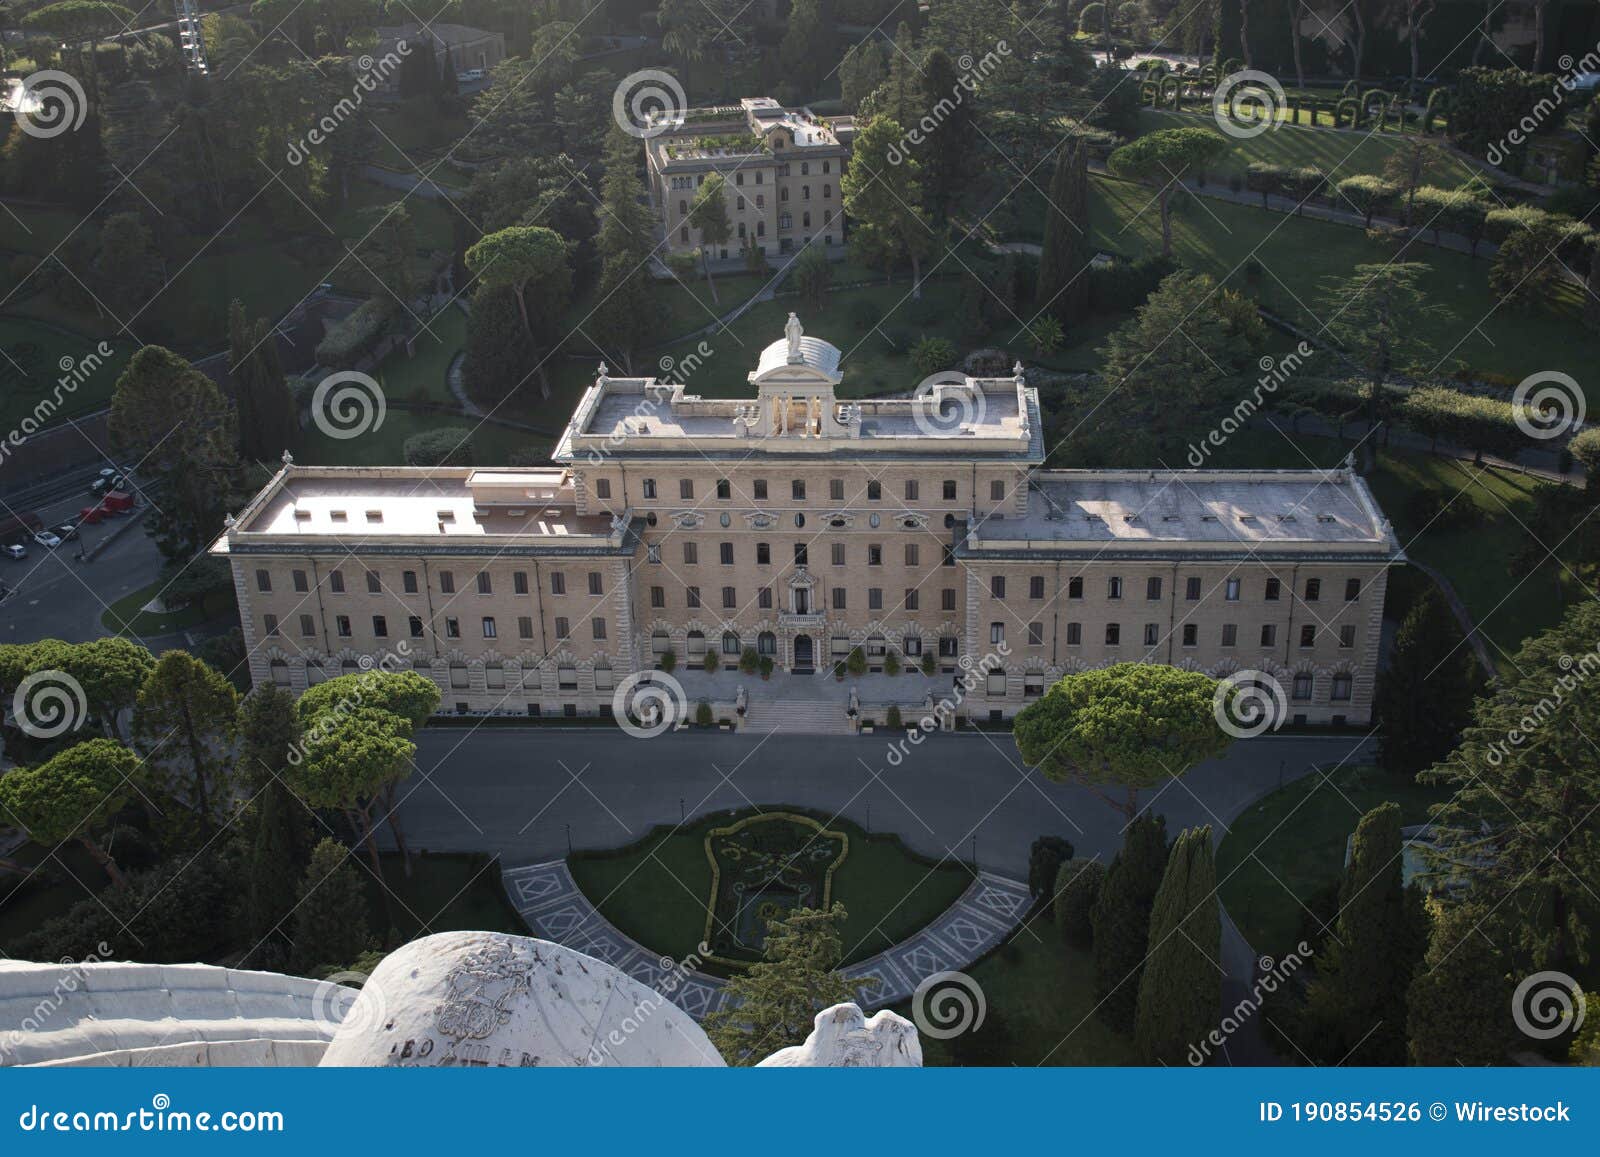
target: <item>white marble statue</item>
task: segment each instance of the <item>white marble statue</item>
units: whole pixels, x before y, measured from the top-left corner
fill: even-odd
[[[922,1053],[916,1028],[910,1021],[888,1010],[881,1010],[868,1019],[853,1002],[830,1007],[815,1015],[813,1030],[804,1044],[782,1049],[760,1062],[757,1067],[922,1067]]]

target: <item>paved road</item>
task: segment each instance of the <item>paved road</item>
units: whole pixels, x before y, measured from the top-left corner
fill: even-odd
[[[116,600],[157,580],[164,562],[152,539],[138,526],[127,527],[125,517],[82,528],[80,542],[68,542],[54,551],[31,545],[26,560],[0,559],[0,578],[14,591],[0,602],[0,642],[23,642],[52,637],[74,642],[88,641],[106,634],[100,615]],[[65,521],[91,500],[84,494],[36,509],[49,525]],[[88,547],[119,528],[124,533],[91,562],[81,563],[74,558],[80,545]]]
[[[1023,768],[1008,735],[931,736],[896,766],[889,766],[887,738],[680,733],[640,741],[606,729],[427,729],[419,736],[418,771],[404,786],[401,822],[412,847],[444,851],[478,850],[500,855],[507,867],[559,858],[567,854],[568,828],[574,848],[606,848],[632,843],[656,824],[688,818],[720,809],[789,804],[839,813],[876,831],[895,831],[920,853],[971,858],[975,836],[977,861],[986,869],[1025,880],[1029,845],[1042,833],[1070,838],[1080,854],[1110,856],[1121,846],[1122,816],[1088,790],[1052,783]],[[1247,804],[1279,784],[1305,774],[1314,764],[1336,765],[1360,745],[1357,738],[1270,738],[1238,743],[1225,759],[1200,766],[1154,799],[1170,831],[1209,822],[1219,833]]]

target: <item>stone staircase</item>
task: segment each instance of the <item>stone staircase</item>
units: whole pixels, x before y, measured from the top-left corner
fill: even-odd
[[[775,729],[781,734],[850,734],[845,698],[842,694],[837,700],[784,699],[764,700],[752,693],[745,718],[745,730],[758,736],[765,735]]]

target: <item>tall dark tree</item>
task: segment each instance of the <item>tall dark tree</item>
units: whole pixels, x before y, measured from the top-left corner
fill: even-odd
[[[279,357],[276,335],[267,319],[247,320],[242,302],[235,298],[229,308],[229,366],[237,410],[241,453],[245,458],[261,462],[275,462],[284,451],[294,447],[298,430],[294,401],[288,389]]]
[[[1069,136],[1061,144],[1053,171],[1045,214],[1043,245],[1039,266],[1037,292],[1037,308],[1050,311],[1066,325],[1079,320],[1087,309],[1088,269],[1092,254],[1087,207],[1087,143],[1079,136]]]
[[[1122,850],[1114,857],[1091,914],[1096,995],[1100,1017],[1113,1028],[1126,1032],[1133,1030],[1141,976],[1148,947],[1151,909],[1166,868],[1168,853],[1164,818],[1146,812],[1127,826]]]
[[[176,803],[175,814],[194,813],[202,836],[209,836],[232,808],[231,794],[233,762],[229,751],[237,712],[237,692],[225,676],[185,651],[173,650],[162,654],[141,688],[134,714],[134,730],[144,756],[144,774],[151,785]]]
[[[1429,901],[1430,933],[1428,948],[1407,993],[1408,1057],[1412,1064],[1434,1066],[1503,1064],[1512,1045],[1512,986],[1508,979],[1509,966],[1499,943],[1503,929],[1487,906],[1469,898],[1462,900],[1439,898]]]
[[[1190,1049],[1214,1025],[1221,998],[1222,983],[1220,913],[1211,830],[1209,826],[1184,830],[1173,844],[1151,914],[1147,958],[1139,986],[1134,1038],[1148,1063],[1181,1064]]]
[[[317,970],[342,970],[368,949],[369,939],[365,882],[351,861],[351,851],[331,838],[325,838],[316,846],[302,881],[301,894],[294,916],[293,957],[296,967],[305,974]]]
[[[1385,769],[1408,776],[1445,758],[1456,745],[1464,728],[1470,723],[1474,696],[1479,683],[1472,653],[1443,597],[1430,586],[1417,600],[1403,619],[1387,667],[1379,676],[1374,704],[1375,719],[1380,728],[1379,757]]]
[[[1053,900],[1056,881],[1062,865],[1073,858],[1074,850],[1072,843],[1062,837],[1046,835],[1036,838],[1030,848],[1028,880],[1030,895],[1036,904],[1044,904]]]
[[[960,86],[960,74],[950,56],[941,47],[928,50],[922,62],[920,103],[925,110],[939,109],[942,116],[931,128],[925,129],[923,143],[914,150],[922,168],[922,182],[926,206],[934,223],[941,225],[948,220],[968,183],[970,165],[978,149],[975,108]]]
[[[240,701],[236,728],[240,743],[236,780],[250,797],[250,845],[246,884],[245,917],[252,937],[260,947],[259,964],[269,967],[288,954],[293,910],[300,893],[300,885],[312,849],[310,812],[286,787],[282,775],[302,737],[293,694],[267,682]]]

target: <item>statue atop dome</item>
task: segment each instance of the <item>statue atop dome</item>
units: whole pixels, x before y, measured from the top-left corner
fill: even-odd
[[[801,339],[803,335],[803,328],[795,312],[790,311],[785,328],[785,332],[788,344],[788,352],[787,361],[791,364],[798,364],[804,361],[801,345]]]

